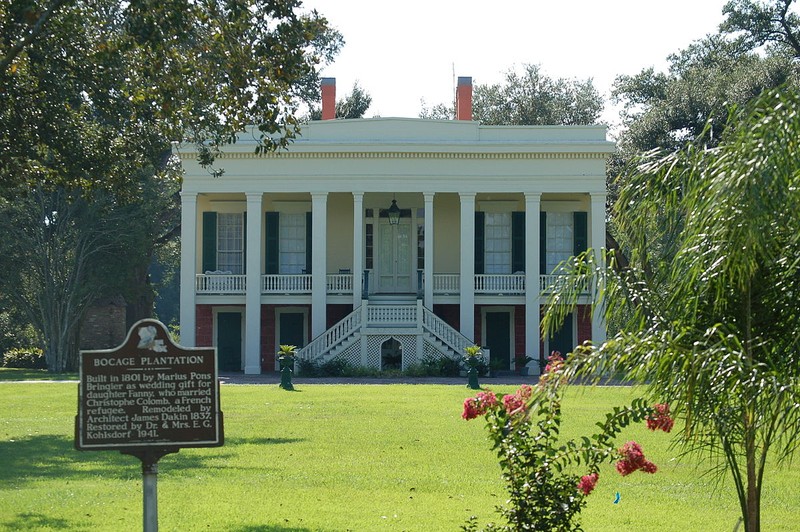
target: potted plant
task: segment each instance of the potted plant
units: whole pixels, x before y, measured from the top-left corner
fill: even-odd
[[[480,346],[476,345],[472,345],[464,348],[465,353],[463,358],[464,363],[467,367],[467,372],[468,382],[467,387],[471,389],[480,389],[480,386],[478,382],[478,367],[483,364],[484,361],[482,352]]]
[[[294,390],[292,383],[292,376],[295,364],[296,350],[296,346],[292,345],[280,345],[279,347],[278,358],[281,370],[281,378],[280,387],[286,390]]]

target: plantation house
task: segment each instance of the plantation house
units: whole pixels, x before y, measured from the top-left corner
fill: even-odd
[[[456,121],[392,118],[334,120],[334,79],[323,79],[323,120],[309,123],[288,150],[256,156],[254,135],[244,134],[217,159],[226,174],[218,179],[197,164],[195,152],[185,146],[177,150],[185,170],[182,194],[181,308],[181,343],[188,346],[217,346],[221,371],[274,372],[279,344],[302,346],[299,356],[325,361],[340,357],[353,364],[381,368],[405,368],[428,357],[461,357],[464,347],[474,343],[486,347],[494,370],[519,370],[526,364],[531,373],[539,373],[539,361],[552,350],[568,351],[580,341],[604,339],[603,323],[593,320],[588,306],[581,306],[556,335],[540,340],[540,308],[553,282],[556,266],[574,253],[605,245],[605,158],[614,148],[602,126],[484,126],[471,120],[472,78],[458,78]]]

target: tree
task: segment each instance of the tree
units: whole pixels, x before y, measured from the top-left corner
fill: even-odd
[[[341,119],[352,119],[363,118],[372,101],[371,96],[359,86],[356,80],[350,93],[344,98],[337,101],[335,108],[335,117]],[[322,120],[322,112],[321,107],[312,104],[309,116],[309,120]]]
[[[800,151],[800,98],[794,91],[780,90],[769,91],[744,107],[734,109],[717,147],[708,147],[703,138],[681,150],[644,155],[635,174],[622,185],[619,199],[611,213],[626,260],[621,262],[618,250],[608,252],[606,266],[595,263],[590,253],[570,263],[570,282],[549,300],[543,326],[552,330],[576,302],[583,287],[595,286],[605,317],[620,324],[620,330],[602,345],[579,347],[569,360],[573,373],[585,376],[616,373],[646,385],[650,394],[668,402],[683,422],[680,433],[685,450],[710,461],[710,468],[733,479],[746,532],[760,531],[760,499],[768,459],[790,459],[800,440],[800,308],[796,303],[800,288]]]
[[[584,81],[561,78],[553,79],[545,75],[539,66],[527,64],[520,75],[514,70],[507,71],[504,85],[477,85],[473,97],[473,116],[483,124],[492,125],[580,125],[596,123],[603,109],[603,101],[590,79]]]
[[[299,14],[299,0],[227,0],[212,2],[138,0],[130,3],[111,0],[87,3],[80,0],[9,0],[0,4],[0,79],[3,105],[0,109],[0,184],[7,186],[43,181],[81,188],[123,186],[132,169],[152,163],[144,156],[155,139],[162,144],[179,139],[201,145],[201,163],[210,166],[217,151],[247,125],[257,124],[264,150],[284,146],[296,133],[298,125],[295,114],[300,103],[317,94],[317,65],[337,52],[342,38],[315,12]]]
[[[756,0],[731,0],[723,8],[723,13],[726,17],[720,28],[721,32],[739,35],[744,43],[748,48],[753,49],[769,44],[775,44],[787,50],[795,57],[800,58],[800,18],[797,14],[789,11],[795,0],[773,0],[769,2],[760,2]]]
[[[476,84],[473,93],[473,119],[487,125],[583,125],[596,123],[603,109],[603,100],[590,79],[581,81],[562,78],[554,79],[545,75],[539,66],[526,63],[521,74],[512,69],[506,72],[504,84],[484,85]],[[424,103],[419,118],[434,119],[453,119],[455,115],[454,105],[438,104],[428,109]]]
[[[132,2],[68,0],[4,0],[0,6],[0,198],[5,198],[4,213],[28,232],[2,242],[15,252],[7,258],[21,265],[34,263],[47,244],[55,246],[49,258],[64,274],[64,281],[52,279],[32,269],[20,283],[4,285],[29,315],[52,313],[33,321],[40,329],[53,371],[70,366],[86,296],[108,287],[100,272],[85,269],[84,257],[101,255],[119,265],[114,276],[127,282],[124,288],[140,313],[152,312],[152,294],[148,294],[147,267],[156,247],[176,234],[177,197],[164,156],[173,140],[192,142],[200,146],[200,160],[214,176],[223,172],[212,166],[217,153],[247,125],[256,124],[260,151],[283,147],[296,135],[298,105],[318,94],[318,64],[331,59],[341,46],[341,38],[316,12],[302,13],[298,0],[225,0],[214,2],[136,0]],[[121,238],[130,248],[107,245],[105,230],[120,223],[118,215],[135,206],[153,216],[135,230],[136,238]],[[51,305],[39,296],[57,287],[52,283],[62,282],[60,295],[66,305]],[[146,211],[142,198],[151,197],[154,190],[164,211]],[[50,212],[59,212],[59,220],[71,220],[70,226],[42,225]],[[28,216],[16,208],[18,203],[38,208]],[[59,227],[58,240],[46,241]]]

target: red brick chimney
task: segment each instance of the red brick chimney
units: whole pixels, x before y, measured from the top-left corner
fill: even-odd
[[[458,77],[456,92],[456,120],[472,120],[472,77]]]
[[[321,78],[322,104],[322,120],[328,120],[335,119],[335,78]]]

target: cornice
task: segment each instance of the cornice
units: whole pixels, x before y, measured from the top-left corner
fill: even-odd
[[[249,159],[351,159],[367,160],[374,159],[436,159],[459,160],[542,160],[546,159],[567,160],[605,159],[609,154],[605,152],[543,152],[511,153],[484,153],[466,152],[462,153],[442,152],[374,152],[272,152],[264,154],[257,154],[253,152],[224,152],[217,155],[215,159],[224,160]],[[182,160],[195,160],[197,153],[193,152],[177,152],[178,157]]]

